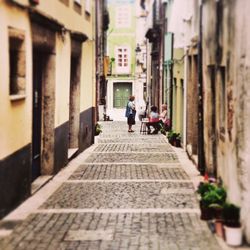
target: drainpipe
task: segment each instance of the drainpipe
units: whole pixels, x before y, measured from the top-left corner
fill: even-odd
[[[204,131],[203,110],[203,84],[202,65],[203,67],[202,58],[202,9],[202,0],[201,0],[199,8],[200,8],[200,12],[199,31],[198,54],[198,105],[198,169],[202,175],[206,174],[205,173],[205,166],[204,145]]]
[[[170,118],[171,122],[170,127],[172,130],[173,120],[173,68],[174,64],[173,64],[174,44],[174,34],[172,35],[171,50],[171,63],[169,65],[170,81],[170,90],[169,88],[170,92]]]
[[[183,116],[183,147],[186,152],[187,140],[187,86],[188,70],[188,56],[185,56],[184,60],[184,100],[183,111],[184,109]],[[185,53],[188,53],[188,51],[185,51]]]
[[[94,125],[99,119],[99,83],[100,79],[99,70],[99,62],[98,58],[99,54],[99,49],[98,44],[99,38],[98,34],[99,36],[98,27],[99,29],[98,15],[100,15],[99,10],[99,1],[97,0],[95,2],[95,59],[96,71],[95,75],[96,87],[96,95],[95,106],[96,104],[95,110],[95,114]]]

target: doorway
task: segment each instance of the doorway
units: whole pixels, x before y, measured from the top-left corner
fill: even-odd
[[[37,177],[41,175],[41,148],[42,128],[42,80],[44,64],[45,59],[43,54],[38,51],[33,51],[33,109],[32,132],[32,181],[36,179]]]
[[[113,104],[114,108],[124,108],[127,104],[129,96],[132,95],[132,83],[128,82],[115,82],[114,85],[114,89],[113,94],[114,92],[114,96],[113,100],[114,100]]]
[[[55,106],[55,55],[43,50],[39,48],[35,48],[33,51],[33,107],[32,114],[33,112],[32,125],[32,181],[41,175],[51,175],[55,173],[54,164],[54,130],[55,112],[54,114]]]

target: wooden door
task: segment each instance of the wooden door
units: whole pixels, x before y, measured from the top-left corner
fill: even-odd
[[[33,111],[32,134],[32,180],[36,179],[41,173],[41,140],[42,120],[42,81],[44,62],[44,58],[43,54],[38,52],[34,50],[33,53]]]
[[[129,96],[132,95],[132,83],[126,82],[120,82],[118,83],[114,83],[114,108],[124,108],[126,105],[128,101]]]

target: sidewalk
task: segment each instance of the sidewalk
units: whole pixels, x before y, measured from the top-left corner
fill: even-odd
[[[73,160],[45,186],[14,211],[2,220],[0,224],[0,249],[42,249],[46,250],[69,249],[134,250],[158,249],[171,250],[213,250],[230,249],[222,241],[218,241],[210,231],[206,222],[199,220],[199,210],[194,188],[201,179],[193,165],[182,149],[171,147],[162,135],[139,135],[139,124],[135,127],[137,132],[128,134],[126,122],[103,122],[103,134],[96,138],[96,143]]]

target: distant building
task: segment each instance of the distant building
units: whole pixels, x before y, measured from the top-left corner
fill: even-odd
[[[94,1],[64,0],[43,1],[35,0],[15,0],[11,1],[0,1],[0,34],[1,38],[0,59],[0,103],[0,195],[1,199],[0,206],[0,217],[5,215],[31,194],[31,182],[41,175],[54,175],[67,164],[72,154],[82,151],[92,144],[95,112],[95,57],[94,50],[95,46],[93,24],[95,15],[94,10],[95,6]]]
[[[163,24],[164,24],[163,20],[162,1],[160,0],[149,0],[144,2],[145,8],[148,13],[147,22],[147,30],[145,36],[148,40],[147,45],[148,54],[149,58],[147,68],[148,80],[147,89],[149,100],[149,105],[155,105],[159,108],[164,101],[163,98],[163,69],[162,71],[163,63]]]
[[[107,51],[110,62],[108,81],[107,108],[107,113],[112,115],[112,112],[118,112],[123,119],[125,119],[124,114],[124,109],[130,95],[136,95],[136,102],[137,106],[141,104],[138,103],[143,100],[143,82],[138,80],[138,76],[135,69],[136,61],[136,26],[137,22],[136,17],[136,1],[132,0],[108,0],[108,8],[110,15],[110,23],[107,35]]]
[[[107,55],[107,32],[109,25],[110,20],[109,13],[107,7],[107,1],[105,0],[103,1],[95,0],[96,4],[96,47],[95,54],[96,52],[96,105],[97,109],[96,116],[96,120],[106,119],[106,110],[107,88],[107,77],[109,65],[109,58]]]

